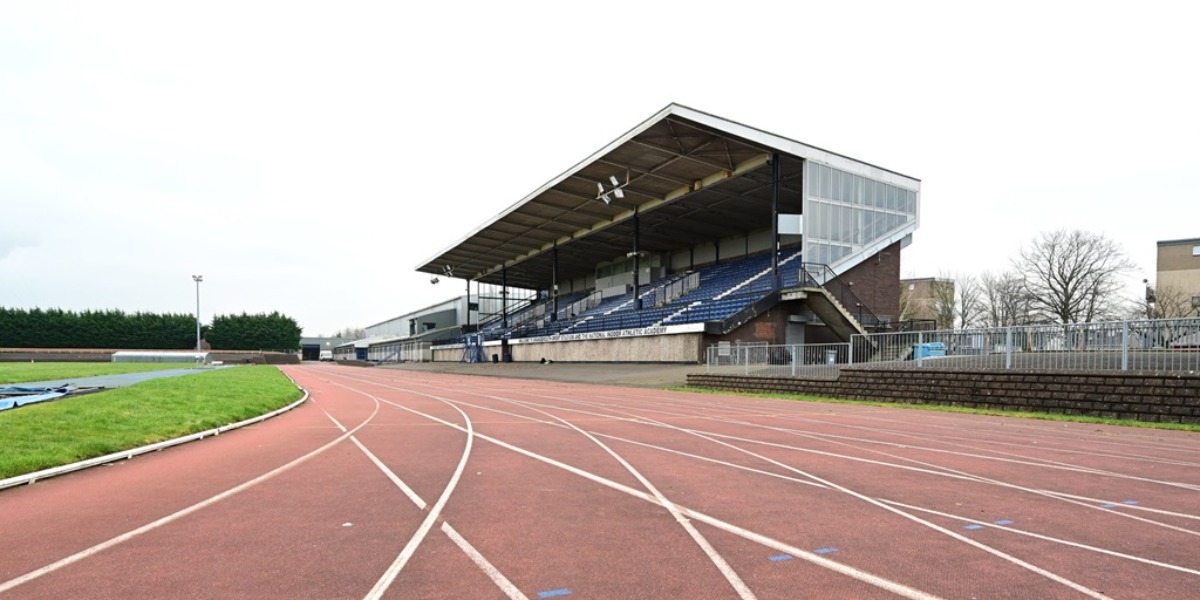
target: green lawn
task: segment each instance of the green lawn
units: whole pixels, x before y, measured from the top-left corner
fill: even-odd
[[[193,367],[196,363],[67,363],[61,362],[21,363],[0,363],[0,385],[25,382],[46,381],[95,376]]]
[[[274,366],[245,366],[202,372],[198,374],[152,380],[129,387],[8,410],[0,413],[0,479],[70,463],[210,429],[263,414],[286,405],[300,397],[302,393]]]

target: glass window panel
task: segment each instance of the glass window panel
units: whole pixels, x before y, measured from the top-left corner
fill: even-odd
[[[820,171],[821,171],[820,184],[820,197],[825,198],[831,198],[832,169],[830,167],[822,165]]]
[[[832,228],[832,220],[833,216],[830,204],[823,204],[822,209],[822,215],[821,219],[822,225],[822,232],[821,239],[826,240],[830,239]]]
[[[907,196],[907,213],[914,215],[916,214],[916,192],[911,190],[906,192]]]
[[[836,169],[833,169],[833,175],[832,194],[829,198],[835,200],[842,200],[842,182],[844,173]]]
[[[854,205],[861,205],[863,202],[863,197],[866,180],[856,175],[854,179],[855,188],[853,198]]]
[[[805,187],[807,195],[812,196],[817,194],[819,190],[819,166],[815,163],[811,161],[806,161]]]

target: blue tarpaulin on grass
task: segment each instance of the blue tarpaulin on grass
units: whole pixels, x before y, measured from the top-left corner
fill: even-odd
[[[56,399],[73,392],[76,388],[72,384],[53,388],[22,386],[14,386],[0,387],[0,410],[6,410],[30,404]]]

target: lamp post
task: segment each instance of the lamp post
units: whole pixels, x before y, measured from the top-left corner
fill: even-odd
[[[196,351],[201,352],[201,336],[200,313],[200,284],[203,280],[203,275],[193,275],[192,278],[196,285]]]

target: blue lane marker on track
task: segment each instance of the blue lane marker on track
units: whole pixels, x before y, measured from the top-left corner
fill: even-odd
[[[1123,502],[1123,504],[1128,505],[1134,505],[1138,504],[1138,501],[1134,500],[1127,500]]]
[[[564,588],[560,588],[562,589],[550,590],[537,593],[539,598],[550,598],[562,596],[570,595],[571,593],[570,589]]]
[[[814,550],[814,552],[818,554],[826,554],[833,553],[837,551],[837,549],[832,547],[825,547]]]
[[[1106,503],[1099,506],[1102,508],[1107,508],[1105,509],[1114,508],[1118,505],[1116,504],[1110,503]]]
[[[1008,525],[1013,524],[1014,521],[1013,521],[1009,519],[1001,519],[994,522],[997,525]]]
[[[976,530],[981,529],[984,527],[982,525],[976,524],[965,525],[964,529],[971,530]]]
[[[769,560],[775,562],[783,561],[793,559],[794,557],[788,554],[783,554],[769,557]]]

